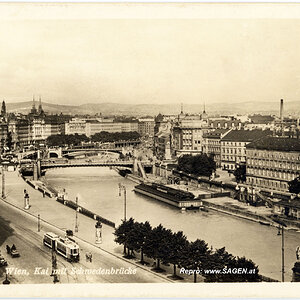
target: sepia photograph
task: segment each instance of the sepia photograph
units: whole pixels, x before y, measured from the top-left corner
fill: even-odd
[[[28,297],[62,296],[93,297],[206,297],[278,295],[288,290],[285,295],[297,290],[300,272],[300,4],[189,3],[0,3],[0,163],[0,294],[5,296]]]

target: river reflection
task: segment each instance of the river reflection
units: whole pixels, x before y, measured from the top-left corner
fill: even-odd
[[[174,231],[182,230],[189,240],[202,239],[215,248],[226,247],[227,251],[238,256],[244,256],[253,260],[259,267],[261,273],[274,279],[281,280],[281,236],[277,236],[277,229],[221,213],[211,211],[209,212],[189,211],[182,213],[178,209],[144,196],[134,193],[133,189],[136,184],[120,176],[113,170],[103,167],[93,168],[69,168],[48,170],[46,174],[47,181],[56,188],[65,188],[69,199],[74,200],[78,196],[79,204],[118,224],[124,215],[124,197],[119,195],[118,183],[122,183],[127,188],[127,218],[132,217],[138,221],[149,221],[153,227],[160,223]],[[295,261],[295,249],[300,243],[300,235],[296,232],[285,232],[285,267],[286,271],[285,280],[291,282],[292,274],[291,269]]]

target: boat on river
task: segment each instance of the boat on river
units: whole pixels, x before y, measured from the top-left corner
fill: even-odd
[[[134,191],[152,198],[166,203],[179,208],[199,208],[203,206],[203,203],[201,199],[195,197],[193,193],[186,191],[184,191],[174,188],[160,184],[154,183],[142,183],[134,187]]]

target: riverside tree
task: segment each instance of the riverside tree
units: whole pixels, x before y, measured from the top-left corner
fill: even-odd
[[[206,176],[208,177],[212,175],[212,174],[216,169],[216,164],[213,156],[205,154],[201,154],[197,155],[184,155],[178,158],[178,165],[177,169],[180,171],[198,176]]]
[[[178,232],[173,234],[168,245],[168,253],[167,262],[173,264],[173,278],[177,278],[178,277],[176,273],[176,265],[181,266],[184,260],[186,251],[187,251],[189,244],[189,243],[186,237],[181,230]]]
[[[147,221],[144,223],[136,223],[135,231],[137,242],[137,251],[140,251],[141,255],[141,258],[140,263],[145,265],[144,256],[145,247],[147,247],[147,241],[152,230],[152,228],[149,222]]]
[[[46,142],[48,146],[55,146],[74,145],[80,145],[82,141],[83,142],[87,142],[90,140],[89,139],[86,135],[82,134],[75,134],[67,135],[63,134],[59,134],[57,135],[52,135],[48,137],[47,136]]]
[[[151,230],[151,231],[145,244],[145,249],[144,251],[147,256],[156,260],[156,266],[154,270],[159,272],[163,271],[160,267],[160,263],[161,261],[165,262],[168,260],[169,250],[168,246],[170,241],[172,237],[172,233],[170,229],[165,229],[161,224]]]
[[[299,194],[300,192],[300,178],[299,176],[289,182],[288,183],[289,187],[289,191],[290,193]]]
[[[139,133],[135,131],[127,132],[111,132],[101,131],[91,136],[91,141],[94,142],[111,142],[122,141],[135,140],[140,138],[140,134]]]
[[[247,181],[246,180],[246,165],[244,164],[242,164],[238,166],[237,167],[234,172],[235,173],[233,173],[236,179],[237,184],[238,183]]]
[[[164,271],[160,267],[160,261],[173,264],[173,277],[176,278],[176,266],[182,267],[188,270],[192,270],[194,275],[194,282],[197,282],[197,272],[202,274],[206,282],[256,282],[261,281],[258,268],[253,261],[242,257],[236,257],[226,251],[225,247],[212,251],[205,241],[198,239],[193,242],[189,242],[181,231],[174,233],[169,229],[164,228],[161,224],[154,228],[148,222],[142,223],[135,222],[131,217],[128,221],[123,221],[119,227],[115,229],[115,241],[119,244],[124,245],[124,249],[128,249],[128,254],[132,251],[136,250],[141,252],[141,262],[144,263],[144,254],[148,257],[156,260],[156,266],[154,270],[160,272]],[[126,257],[130,258],[132,256],[128,255]]]
[[[196,271],[198,270],[200,274],[205,269],[209,268],[209,263],[211,252],[209,248],[207,243],[202,240],[198,239],[188,245],[182,264],[185,269],[189,269],[194,271],[194,283],[198,282],[197,281],[197,275]]]
[[[131,231],[134,229],[134,225],[135,223],[133,218],[130,218],[130,219],[126,221],[124,219],[121,224],[118,228],[115,229],[114,235],[116,236],[115,241],[116,243],[124,245],[124,254],[126,257],[126,253],[129,257],[129,250],[127,254],[126,252],[126,248],[132,249],[132,243],[133,245]],[[129,243],[129,248],[128,246]]]

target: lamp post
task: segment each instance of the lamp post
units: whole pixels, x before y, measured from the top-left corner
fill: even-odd
[[[38,214],[38,232],[40,232],[40,214]]]
[[[119,195],[120,197],[123,190],[124,196],[124,221],[126,221],[126,214],[127,206],[126,208],[127,203],[126,194],[126,187],[120,183],[119,184]]]
[[[2,199],[5,199],[6,198],[5,193],[5,177],[4,168],[2,164]]]
[[[126,197],[126,187],[120,183],[119,184],[119,197],[121,197],[121,193],[123,190],[124,194],[124,223],[126,220],[126,200],[127,202]],[[126,255],[126,241],[124,244],[124,255]]]
[[[78,197],[76,197],[76,202],[75,217],[75,231],[77,234],[78,230]]]
[[[282,282],[284,282],[284,275],[285,271],[284,260],[284,227],[281,223],[281,227],[279,224],[278,231],[277,235],[282,237],[281,242],[281,244],[282,248],[281,246],[282,258]]]

